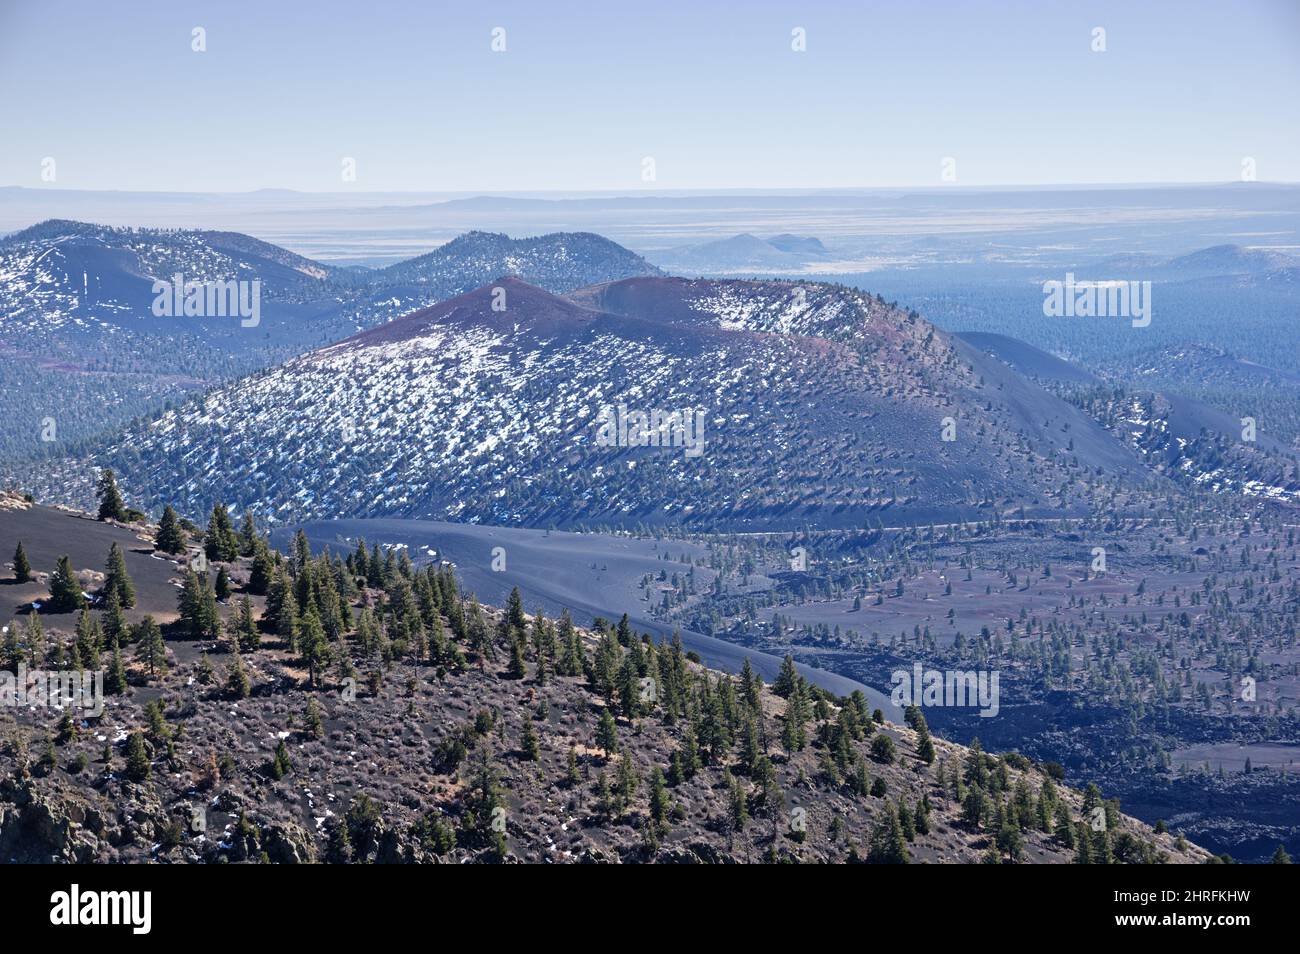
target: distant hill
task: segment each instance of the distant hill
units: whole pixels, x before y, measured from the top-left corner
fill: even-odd
[[[1215,411],[1222,421],[1214,428],[1232,434],[1240,429],[1239,425],[1228,426],[1245,415],[1255,417],[1259,425],[1261,446],[1292,453],[1300,449],[1300,373],[1245,359],[1220,347],[1187,343],[1176,346],[1149,348],[1121,357],[1109,365],[1102,375],[1108,383],[1133,390],[1158,392],[1188,399]]]
[[[1300,377],[1244,361],[1215,348],[1191,345],[1174,349],[1157,349],[1134,356],[1127,364],[1108,369],[1104,379],[1013,338],[998,334],[967,332],[956,336],[996,357],[1032,379],[1060,388],[1110,427],[1117,438],[1130,444],[1154,469],[1184,483],[1251,495],[1300,501],[1300,472],[1288,440],[1295,424],[1294,409],[1300,406]],[[1254,440],[1243,440],[1243,415],[1255,418]]]
[[[673,271],[704,274],[731,273],[743,273],[748,274],[796,269],[829,253],[818,239],[787,234],[778,235],[768,240],[746,233],[728,238],[660,252],[655,257],[659,263]]]
[[[767,238],[767,243],[782,251],[795,254],[817,256],[830,254],[819,238],[811,236],[800,236],[786,233]]]
[[[1174,257],[1162,257],[1146,253],[1119,253],[1079,267],[1078,272],[1089,277],[1108,277],[1168,281],[1229,276],[1260,276],[1280,270],[1294,269],[1300,266],[1300,258],[1274,250],[1251,248],[1233,244],[1224,244],[1201,249]]]
[[[1196,399],[1173,393],[1100,388],[1076,396],[1077,403],[1138,453],[1154,471],[1187,488],[1207,493],[1238,495],[1294,504],[1300,503],[1300,456],[1274,433],[1273,419],[1257,410],[1254,400],[1238,400],[1235,411],[1226,411]],[[1255,418],[1251,429],[1245,418]]]
[[[1287,389],[1300,393],[1300,374],[1273,368],[1235,356],[1223,349],[1206,345],[1188,344],[1183,346],[1152,349],[1135,354],[1131,359],[1129,371],[1137,381],[1156,380],[1167,386],[1172,382],[1200,387],[1213,386],[1233,391],[1247,393],[1258,388]]]
[[[1264,272],[1279,268],[1294,267],[1298,264],[1296,258],[1272,250],[1245,248],[1231,243],[1207,248],[1171,259],[1164,264],[1165,270],[1186,274],[1207,274],[1214,275]]]
[[[248,235],[232,232],[119,228],[51,219],[0,240],[0,392],[11,396],[12,413],[0,424],[0,462],[65,453],[84,441],[193,392],[211,387],[471,289],[499,274],[523,274],[532,282],[555,291],[659,270],[619,245],[592,234],[565,233],[520,240],[472,232],[428,254],[381,270],[341,268],[314,261]],[[177,274],[192,282],[259,281],[260,311],[256,327],[244,327],[236,317],[154,316],[154,280],[171,282]],[[49,420],[55,421],[55,440],[45,440]]]
[[[582,289],[567,299],[505,276],[486,286],[290,361],[130,428],[86,463],[116,468],[128,489],[152,506],[171,501],[192,514],[207,511],[215,495],[277,523],[317,518],[397,516],[529,526],[660,523],[782,529],[990,515],[1015,506],[1080,506],[1090,471],[1099,469],[1118,486],[1149,479],[1138,461],[1095,423],[999,362],[909,313],[850,289],[828,284],[635,278]],[[703,445],[690,457],[684,447],[602,446],[597,421],[603,407],[703,415]],[[75,478],[44,469],[29,475],[37,489],[78,487]],[[954,441],[943,441],[944,418],[952,418]]]
[[[528,283],[557,293],[569,291],[585,285],[639,275],[658,275],[663,273],[640,256],[601,236],[590,233],[557,233],[531,238],[512,239],[504,234],[469,232],[427,254],[376,271],[371,280],[381,287],[404,285],[427,286],[443,299],[468,292],[501,275],[510,275]]]

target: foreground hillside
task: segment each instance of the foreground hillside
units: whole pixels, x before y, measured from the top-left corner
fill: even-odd
[[[1151,480],[1134,455],[1084,414],[918,316],[838,285],[688,280],[632,278],[560,297],[508,277],[241,381],[130,429],[92,462],[118,471],[131,492],[153,507],[170,500],[188,512],[205,512],[219,499],[282,524],[319,518],[395,516],[540,527],[685,523],[704,528],[855,526],[886,520],[940,521],[996,514],[1011,509],[1082,511]],[[639,435],[631,415],[677,414],[684,427]],[[75,474],[33,473],[30,486],[67,489]]]
[[[34,563],[29,588],[44,611],[12,623],[3,646],[8,665],[105,665],[110,693],[102,717],[76,720],[39,707],[8,711],[0,775],[0,855],[11,861],[704,861],[1205,861],[1204,851],[1120,814],[1116,805],[1053,782],[1053,770],[1015,755],[995,756],[930,738],[918,713],[907,727],[878,722],[858,698],[827,698],[789,668],[774,686],[704,670],[672,643],[652,644],[624,627],[600,623],[591,632],[525,613],[515,600],[501,610],[480,607],[445,566],[415,567],[392,551],[312,556],[301,542],[288,557],[270,553],[252,526],[238,533],[217,513],[202,543],[182,527],[119,526],[6,498],[0,513],[0,546],[15,547],[14,531],[62,523],[60,539],[75,551],[87,533],[109,534],[125,556],[107,575],[71,560],[61,579],[78,578],[95,608],[79,616],[54,611],[65,588]],[[180,613],[143,613],[179,596]],[[144,541],[155,536],[178,553],[162,554]],[[202,551],[212,558],[200,574],[191,569]]]

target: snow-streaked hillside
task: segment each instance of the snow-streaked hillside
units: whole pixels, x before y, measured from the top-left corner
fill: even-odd
[[[454,296],[496,275],[518,273],[537,285],[558,291],[656,270],[631,252],[598,236],[580,233],[553,234],[517,241],[502,235],[471,233],[408,263],[373,272],[332,267],[244,234],[228,232],[117,228],[52,219],[0,240],[0,390],[16,413],[0,424],[0,462],[58,454],[194,391],[214,386]],[[225,316],[155,316],[155,280],[171,282],[177,274],[186,282],[258,282],[260,315],[252,328]],[[49,420],[56,422],[57,440],[45,440]]]
[[[88,463],[116,468],[128,492],[153,506],[169,501],[196,515],[216,500],[256,508],[265,523],[343,516],[404,516],[540,526],[689,520],[705,525],[859,525],[895,514],[991,514],[1013,504],[1081,506],[1090,470],[1105,466],[1116,483],[1137,479],[1137,464],[1116,442],[1076,411],[923,321],[855,291],[834,286],[634,279],[562,299],[513,279],[504,280],[245,379],[133,429]],[[601,446],[601,411],[618,408],[703,415],[704,447],[696,457],[679,447]],[[620,314],[587,307],[595,299],[619,303]],[[954,441],[943,441],[945,417],[954,420]]]
[[[663,273],[638,255],[601,236],[590,233],[557,233],[536,237],[514,239],[502,234],[473,231],[460,236],[430,253],[395,264],[377,272],[373,281],[382,285],[433,286],[441,299],[468,292],[501,275],[511,275],[536,286],[559,293],[596,283],[641,275],[659,275]]]

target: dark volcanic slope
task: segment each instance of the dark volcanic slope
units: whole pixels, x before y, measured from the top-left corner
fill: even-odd
[[[504,604],[512,588],[518,588],[528,609],[539,607],[552,616],[569,609],[579,624],[590,624],[596,616],[615,620],[625,611],[638,630],[662,638],[672,637],[673,628],[645,616],[639,580],[664,568],[661,558],[668,552],[704,556],[707,548],[684,541],[656,541],[620,536],[382,518],[309,522],[302,526],[314,546],[340,552],[354,550],[359,539],[385,547],[405,547],[418,566],[433,559],[451,561],[466,588],[490,604]],[[686,629],[680,634],[686,650],[696,652],[708,667],[737,674],[747,660],[768,681],[776,678],[782,659]],[[893,721],[901,721],[903,715],[883,693],[836,673],[807,667],[802,670],[809,681],[841,696],[860,690]],[[292,539],[293,529],[286,527],[272,534],[273,543],[287,551]],[[501,570],[493,570],[493,550],[500,546],[506,556]],[[698,569],[702,582],[711,578],[711,571]]]
[[[151,537],[117,525],[97,521],[84,514],[42,506],[26,505],[9,495],[0,496],[0,566],[7,568],[0,571],[0,617],[7,623],[34,602],[48,599],[48,576],[61,555],[68,555],[87,592],[100,584],[111,545],[116,542],[120,546],[137,591],[137,606],[127,614],[134,622],[147,612],[164,619],[175,615],[179,572],[172,561],[155,557]],[[37,579],[25,584],[16,584],[12,578],[12,559],[17,544],[21,541]],[[73,625],[72,613],[50,615],[45,609],[46,625]]]
[[[1089,371],[1071,364],[1049,353],[1012,337],[994,333],[972,332],[961,332],[955,336],[979,349],[1000,359],[1024,376],[1034,379],[1069,384],[1089,385],[1100,384],[1100,379]]]
[[[131,493],[153,505],[169,501],[200,514],[217,498],[238,507],[255,506],[264,521],[286,523],[312,518],[394,516],[533,526],[688,522],[704,526],[792,528],[978,516],[1022,505],[1033,510],[1085,508],[1098,481],[1123,488],[1148,479],[1137,460],[1091,420],[975,348],[942,333],[919,317],[837,285],[637,279],[585,290],[567,301],[510,277],[250,378],[129,432],[94,462],[117,469]],[[597,441],[601,410],[621,406],[643,412],[703,414],[704,448],[603,446]],[[952,419],[954,440],[944,440],[945,419]]]
[[[9,707],[0,760],[0,858],[14,862],[572,862],[879,861],[1064,863],[1077,856],[1067,842],[1082,839],[1118,861],[1198,863],[1208,854],[1109,808],[1105,830],[1092,832],[1085,798],[1024,757],[990,755],[933,738],[927,746],[917,728],[876,722],[861,699],[824,696],[793,673],[781,693],[703,669],[670,644],[645,642],[634,632],[567,632],[563,623],[479,608],[447,574],[325,560],[306,555],[280,564],[303,599],[296,649],[268,625],[239,632],[233,606],[216,608],[223,622],[194,635],[169,626],[165,667],[151,673],[128,644],[122,666],[127,683],[105,697],[102,712],[74,720],[50,706]],[[70,644],[70,625],[51,618],[45,646],[7,640],[4,649],[42,667]],[[970,787],[985,791],[982,812],[968,818],[955,778],[973,765]],[[74,539],[90,522],[69,520],[62,543],[71,550],[90,546]],[[249,560],[224,565],[237,588],[249,581]],[[23,514],[0,509],[0,534],[12,534]],[[324,658],[313,679],[303,657],[309,641]]]

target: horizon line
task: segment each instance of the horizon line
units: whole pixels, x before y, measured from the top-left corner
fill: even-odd
[[[1224,180],[1182,181],[1152,180],[1119,182],[1001,183],[971,184],[956,183],[903,186],[751,187],[652,189],[569,189],[557,188],[535,189],[465,189],[315,190],[270,186],[239,190],[69,188],[57,185],[0,185],[0,192],[54,193],[68,195],[79,193],[131,196],[254,196],[267,193],[309,196],[438,196],[462,198],[533,198],[545,196],[607,198],[664,198],[690,196],[803,195],[851,195],[884,192],[963,192],[1009,190],[1022,191],[1121,190],[1147,188],[1169,189],[1207,187],[1216,188],[1265,186],[1300,187],[1300,181],[1280,180]]]

